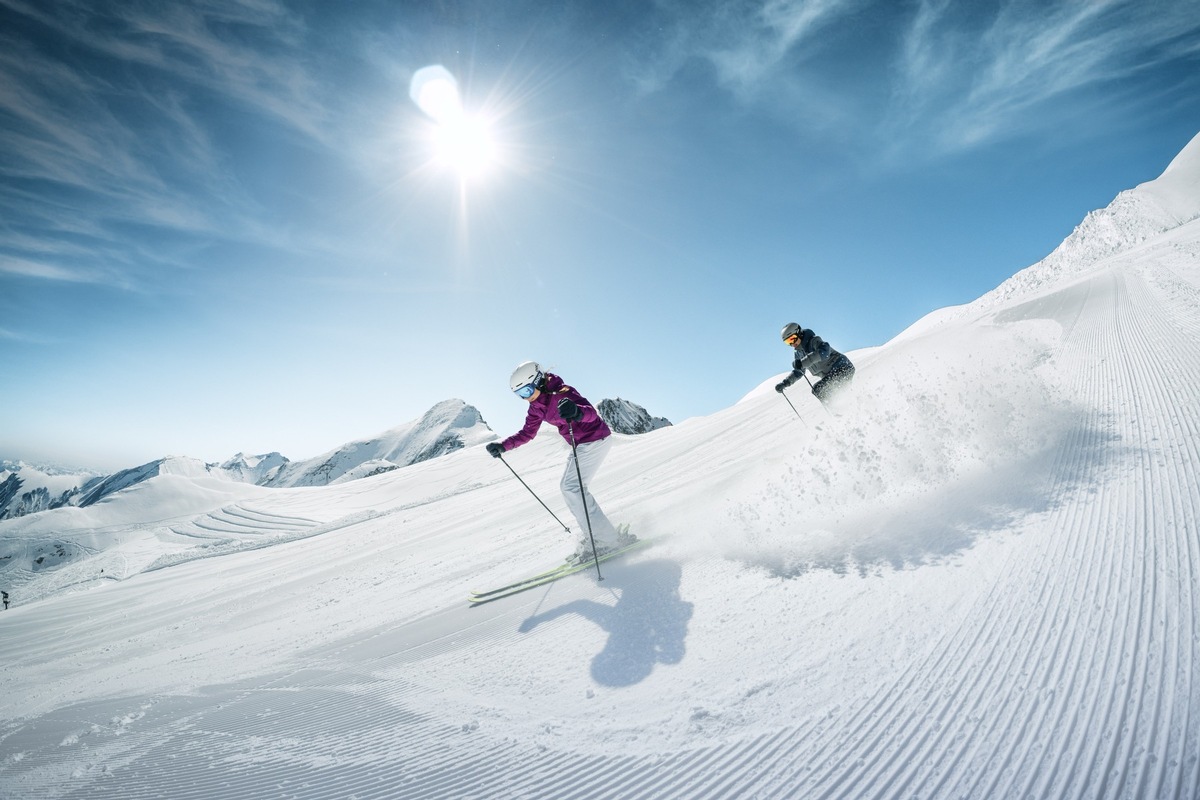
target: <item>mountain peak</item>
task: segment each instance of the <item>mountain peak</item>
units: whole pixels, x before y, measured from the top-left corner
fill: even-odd
[[[665,427],[671,426],[672,422],[662,417],[652,417],[644,407],[621,398],[601,400],[597,407],[598,412],[608,425],[615,432],[625,434],[642,434]]]
[[[1154,237],[1200,218],[1200,133],[1178,154],[1159,177],[1118,194],[1107,207],[1090,212],[1064,241],[1043,260],[1017,273],[965,308],[993,307],[1017,297],[1047,288],[1067,277],[1080,274],[1105,259],[1126,251]]]
[[[1158,178],[1140,185],[1134,190],[1148,196],[1181,225],[1200,216],[1200,134],[1197,134],[1170,163]]]
[[[311,459],[287,463],[261,484],[267,486],[320,486],[370,474],[423,461],[493,439],[494,435],[477,409],[460,399],[449,399],[436,404],[418,420],[385,431],[372,438],[354,441]]]

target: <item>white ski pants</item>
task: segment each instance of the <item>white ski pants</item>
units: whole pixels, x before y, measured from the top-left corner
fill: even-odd
[[[561,489],[568,507],[578,522],[582,542],[590,547],[588,536],[588,522],[597,547],[614,546],[618,538],[615,527],[600,508],[590,490],[585,492],[584,487],[589,486],[612,445],[611,438],[607,437],[601,440],[579,444],[569,457],[561,482]],[[585,486],[580,487],[580,474]],[[578,460],[578,472],[576,466]]]

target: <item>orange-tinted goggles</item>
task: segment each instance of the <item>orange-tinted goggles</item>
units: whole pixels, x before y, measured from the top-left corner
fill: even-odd
[[[790,346],[794,346],[799,339],[799,334],[793,334],[785,339],[784,338],[784,343]]]

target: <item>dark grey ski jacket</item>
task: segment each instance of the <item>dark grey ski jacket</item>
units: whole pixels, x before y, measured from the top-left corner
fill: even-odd
[[[794,347],[795,351],[792,373],[781,382],[785,386],[790,386],[802,378],[806,370],[819,377],[824,377],[828,372],[841,366],[843,362],[849,366],[849,359],[833,348],[810,329],[802,329],[799,339]]]

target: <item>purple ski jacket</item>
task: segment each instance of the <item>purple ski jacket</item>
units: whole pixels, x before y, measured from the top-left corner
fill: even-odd
[[[594,407],[572,387],[565,384],[560,376],[546,372],[544,386],[538,396],[530,401],[525,424],[519,432],[500,442],[506,451],[527,443],[534,438],[543,422],[555,425],[565,440],[571,443],[569,424],[559,415],[557,404],[563,398],[569,398],[576,404],[582,414],[582,418],[572,423],[575,443],[580,444],[602,440],[610,435],[611,431]]]

